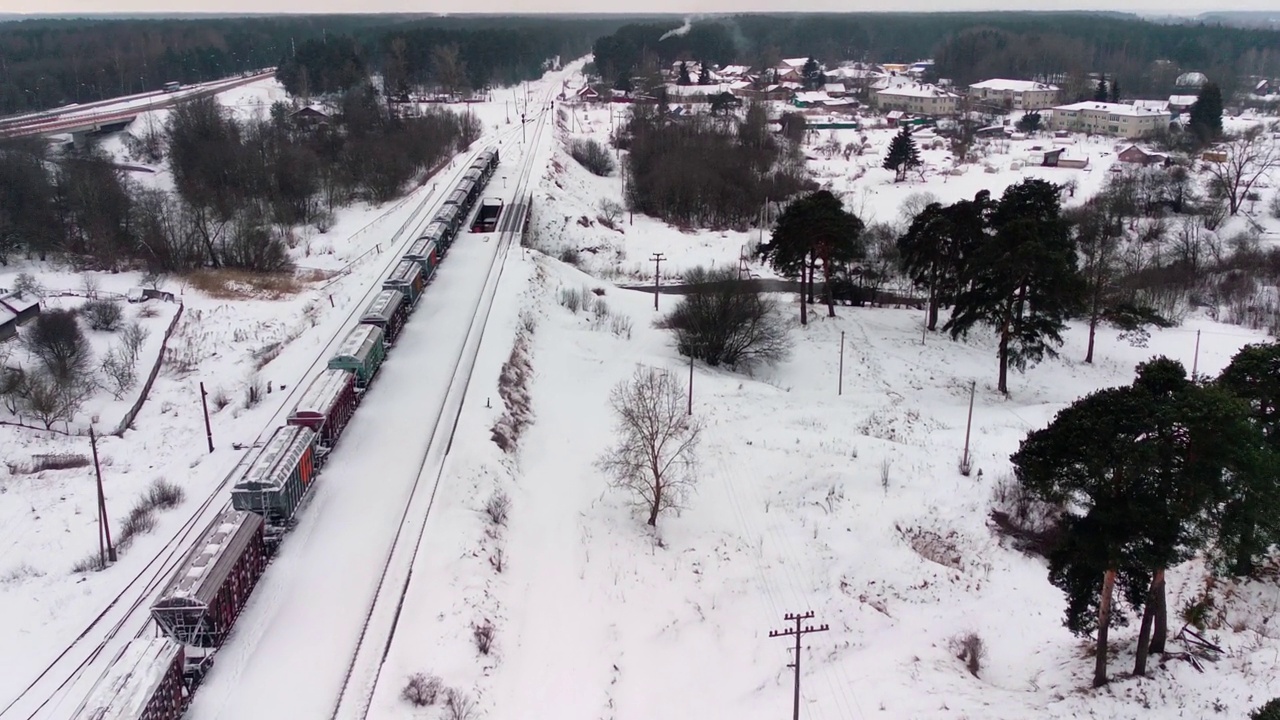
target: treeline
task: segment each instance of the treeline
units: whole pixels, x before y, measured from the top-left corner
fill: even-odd
[[[804,173],[803,162],[793,144],[785,142],[770,130],[765,109],[758,105],[749,106],[740,122],[698,116],[676,123],[669,122],[662,104],[635,104],[629,124],[615,141],[629,150],[626,165],[626,200],[632,209],[683,227],[743,228],[758,220],[761,209],[768,200],[781,201],[813,186]]]
[[[1235,90],[1239,77],[1280,74],[1280,32],[1205,25],[1170,25],[1147,22],[1126,14],[1065,12],[1061,13],[972,13],[796,15],[745,15],[701,21],[684,34],[668,35],[681,24],[675,21],[628,25],[594,43],[595,63],[608,83],[681,59],[771,67],[784,57],[816,57],[829,64],[845,60],[885,62],[908,62],[935,57],[937,74],[963,84],[990,77],[1066,76],[1096,72],[1116,76],[1127,93],[1167,93],[1179,73],[1193,70],[1206,73],[1227,90]]]
[[[478,137],[480,129],[474,117],[439,109],[419,117],[401,118],[389,113],[368,87],[348,93],[330,122],[314,126],[297,123],[284,103],[274,105],[269,119],[245,122],[234,119],[211,98],[177,105],[167,126],[135,141],[136,153],[167,153],[176,193],[147,188],[128,178],[104,153],[91,148],[54,159],[42,143],[0,145],[0,264],[21,251],[42,258],[64,253],[77,265],[109,269],[141,265],[155,272],[179,272],[205,267],[226,267],[268,272],[288,269],[287,249],[297,242],[292,228],[305,223],[327,231],[335,209],[356,200],[385,201],[403,192],[413,180]]]
[[[168,80],[186,83],[213,80],[246,71],[292,63],[295,54],[304,55],[315,84],[315,68],[323,76],[350,77],[349,66],[361,77],[388,67],[396,37],[404,42],[401,53],[408,76],[430,82],[432,50],[439,45],[456,45],[472,87],[517,81],[538,76],[543,61],[558,54],[566,60],[586,54],[595,38],[614,31],[626,18],[475,17],[415,19],[394,15],[290,16],[263,18],[83,20],[34,20],[0,23],[0,115],[157,90]],[[350,50],[339,53],[325,51],[326,44]],[[345,89],[352,84],[338,81],[332,88]]]

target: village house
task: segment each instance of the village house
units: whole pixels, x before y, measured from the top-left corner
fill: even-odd
[[[1051,108],[1049,128],[1056,130],[1104,134],[1127,138],[1143,137],[1168,128],[1171,118],[1170,112],[1116,103],[1088,101]]]
[[[1167,109],[1175,115],[1179,115],[1190,110],[1191,106],[1198,100],[1198,95],[1171,95],[1168,100]]]
[[[1147,152],[1136,145],[1130,145],[1117,154],[1117,159],[1121,162],[1140,165],[1144,165],[1161,164],[1167,161],[1167,156],[1160,154]]]
[[[774,68],[776,80],[780,82],[798,82],[803,80],[803,68],[810,58],[791,58],[784,59]]]
[[[38,298],[18,292],[0,293],[0,340],[15,336],[19,327],[36,317],[40,312],[40,303]]]
[[[1037,110],[1051,107],[1059,102],[1060,90],[1057,86],[1028,80],[990,79],[969,86],[968,95],[975,100],[990,105],[999,105],[1011,110]]]
[[[883,112],[897,110],[913,114],[931,116],[953,115],[957,110],[959,96],[934,85],[911,83],[876,91],[874,97],[874,105]]]

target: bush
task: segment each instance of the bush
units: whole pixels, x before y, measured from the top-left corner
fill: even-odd
[[[17,275],[13,282],[12,290],[22,296],[39,298],[43,297],[46,291],[43,285],[30,273],[23,272]]]
[[[562,250],[559,254],[557,259],[567,264],[577,267],[581,261],[580,252],[575,248],[570,247]]]
[[[72,568],[72,572],[77,574],[91,572],[99,571],[105,568],[106,566],[99,552],[95,550],[75,563]]]
[[[561,289],[559,295],[559,303],[575,314],[583,308],[584,296],[582,292],[575,288],[569,288],[567,289]]]
[[[49,310],[38,315],[24,336],[25,345],[31,354],[36,357],[54,380],[60,385],[68,385],[77,381],[82,381],[88,377],[92,359],[90,346],[73,313],[66,310]]]
[[[10,473],[14,475],[35,473],[47,470],[73,469],[87,466],[91,464],[90,459],[84,455],[66,453],[35,455],[29,463],[22,463],[11,461],[6,463]]]
[[[253,408],[261,401],[265,393],[265,387],[261,376],[255,374],[248,381],[245,391],[245,408]]]
[[[136,537],[149,532],[154,529],[156,522],[153,509],[145,499],[130,511],[120,529],[116,542],[118,549],[122,550],[128,548]]]
[[[170,509],[180,504],[185,499],[185,491],[179,486],[161,478],[153,481],[149,487],[146,497],[146,502],[156,509]]]
[[[481,623],[473,624],[473,637],[478,651],[483,655],[488,655],[492,648],[495,630],[491,622],[486,620]]]
[[[440,695],[443,683],[439,677],[422,673],[414,673],[409,677],[406,685],[402,691],[401,697],[408,702],[416,707],[426,707],[435,704]]]
[[[1062,531],[1063,508],[1038,500],[1011,474],[1006,474],[998,478],[993,489],[992,509],[990,516],[998,533],[1012,539],[1015,548],[1027,553],[1047,557],[1060,540]]]
[[[1272,197],[1269,203],[1269,211],[1272,217],[1276,219],[1280,219],[1280,190],[1271,196]]]
[[[490,498],[486,504],[485,511],[491,523],[497,526],[505,525],[508,517],[510,505],[510,499],[508,495],[501,491],[496,491]]]
[[[1276,698],[1255,710],[1250,715],[1250,720],[1280,720],[1280,698]]]
[[[123,317],[123,310],[121,304],[117,301],[109,299],[91,299],[82,306],[81,312],[90,328],[97,331],[113,332],[119,328]]]
[[[469,720],[474,717],[474,701],[459,689],[451,688],[445,692],[445,711],[444,716],[446,720]]]
[[[686,280],[691,289],[672,312],[661,321],[661,326],[675,332],[679,354],[700,359],[711,365],[749,366],[761,362],[774,362],[785,358],[789,351],[788,324],[777,311],[777,302],[762,294],[758,282],[738,280],[736,269],[723,268],[709,271],[699,267],[686,274]]]
[[[958,659],[965,663],[966,668],[975,678],[979,676],[981,665],[986,653],[985,646],[981,638],[973,631],[956,638],[953,642],[954,650]]]
[[[606,147],[597,141],[590,139],[576,139],[570,142],[568,149],[570,155],[580,164],[590,172],[598,176],[609,176],[613,171],[615,167],[614,161]]]

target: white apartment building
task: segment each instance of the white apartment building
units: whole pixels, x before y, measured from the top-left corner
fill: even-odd
[[[1139,138],[1169,127],[1172,117],[1168,110],[1124,104],[1089,101],[1052,107],[1048,126],[1054,130],[1096,133],[1128,138]]]
[[[1012,110],[1035,110],[1052,107],[1059,102],[1060,90],[1057,86],[1033,81],[1004,79],[990,79],[969,86],[968,95],[975,100],[985,104],[1000,105]]]
[[[914,83],[906,83],[880,89],[874,91],[872,102],[879,109],[883,111],[897,110],[918,115],[936,116],[956,114],[959,96],[934,85]]]

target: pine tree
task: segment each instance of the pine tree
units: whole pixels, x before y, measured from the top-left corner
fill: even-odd
[[[1206,83],[1201,89],[1196,101],[1189,110],[1189,128],[1202,143],[1209,143],[1221,137],[1223,133],[1222,117],[1223,113],[1223,102],[1221,90],[1216,83]]]
[[[1062,344],[1061,332],[1065,329],[1065,321],[1077,306],[1083,286],[1078,272],[1076,251],[1069,232],[1069,223],[1062,217],[1057,185],[1038,179],[1028,179],[1007,189],[991,215],[990,227],[994,232],[975,249],[972,261],[967,263],[951,317],[944,327],[955,339],[965,335],[975,326],[982,323],[995,329],[999,336],[999,391],[1008,393],[1007,375],[1009,366],[1022,370],[1046,356],[1056,356],[1055,347]]]
[[[807,285],[811,297],[813,282],[811,273],[806,284],[806,268],[811,268],[820,259],[824,267],[826,301],[830,316],[834,316],[834,300],[831,290],[831,275],[836,268],[863,256],[861,236],[864,226],[857,216],[845,210],[841,201],[829,191],[821,190],[791,202],[779,218],[769,242],[760,246],[758,254],[780,273],[789,276],[799,275],[801,282],[801,324],[807,324],[807,310],[804,296]]]
[[[678,73],[677,84],[683,86],[687,86],[692,84],[688,67],[687,62],[681,61],[678,67]]]
[[[1120,87],[1118,81],[1118,79],[1113,77],[1111,82],[1110,93],[1110,102],[1115,103],[1120,103]]]
[[[1108,88],[1106,78],[1102,77],[1098,82],[1095,89],[1094,98],[1095,102],[1106,102],[1108,98]]]
[[[910,170],[920,167],[922,163],[919,154],[908,125],[903,125],[898,134],[894,137],[882,166],[883,168],[895,171],[895,182],[902,182]]]
[[[900,265],[916,286],[927,289],[929,294],[927,327],[931,331],[936,329],[940,304],[954,297],[964,272],[964,263],[984,237],[987,216],[993,207],[989,191],[979,192],[973,201],[961,201],[945,207],[935,202],[927,206],[913,219],[907,231],[897,241]]]
[[[819,63],[812,57],[807,60],[802,69],[802,75],[803,85],[806,90],[816,90],[821,88],[826,82]]]
[[[711,78],[709,66],[707,62],[703,61],[700,65],[698,80],[698,85],[707,85],[711,84]]]

